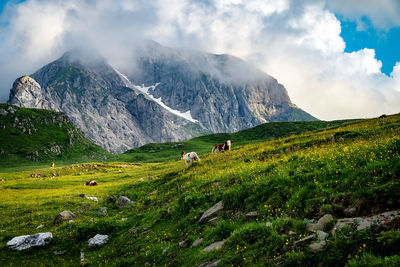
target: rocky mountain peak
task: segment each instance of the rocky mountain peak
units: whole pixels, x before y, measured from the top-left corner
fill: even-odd
[[[32,108],[40,106],[42,101],[44,100],[42,93],[41,86],[31,77],[26,75],[16,79],[10,92],[10,98],[9,103],[16,106]]]
[[[213,132],[233,132],[271,121],[315,120],[313,117],[292,104],[285,88],[275,79],[239,58],[228,55],[218,55],[196,51],[186,51],[165,47],[157,43],[153,42],[134,52],[136,58],[132,59],[132,67],[125,75],[107,63],[105,59],[96,52],[84,50],[74,50],[66,52],[62,57],[48,64],[27,78],[18,78],[11,91],[9,103],[25,107],[39,108],[65,112],[74,124],[84,132],[89,139],[111,152],[122,152],[148,143],[178,141]],[[36,79],[37,83],[30,80]]]

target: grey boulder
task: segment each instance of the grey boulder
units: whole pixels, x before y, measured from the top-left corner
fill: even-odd
[[[43,246],[49,243],[52,239],[53,238],[52,233],[48,232],[44,232],[46,233],[38,233],[33,235],[29,235],[19,236],[15,237],[8,242],[7,242],[6,246],[12,249],[19,250],[19,251],[33,247],[38,246]]]
[[[132,201],[128,198],[124,196],[120,196],[117,201],[116,204],[118,208],[120,208],[132,205],[133,203],[133,201]]]
[[[98,234],[88,240],[89,247],[94,247],[103,245],[107,243],[109,238],[108,235],[104,235]]]
[[[220,211],[224,209],[222,201],[220,201],[217,203],[209,209],[204,213],[203,214],[199,220],[199,223],[204,222],[206,219]]]
[[[75,219],[76,219],[76,215],[70,211],[68,210],[66,210],[62,212],[58,214],[57,214],[54,220],[55,225],[56,224],[59,224],[65,221],[69,221]]]

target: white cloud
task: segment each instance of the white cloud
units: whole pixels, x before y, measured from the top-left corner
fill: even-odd
[[[337,5],[319,0],[294,1],[286,0],[273,1],[239,0],[213,0],[205,1],[183,0],[170,0],[167,6],[163,0],[145,1],[134,1],[122,0],[117,2],[104,0],[92,1],[71,0],[67,1],[29,0],[13,9],[8,10],[11,20],[7,31],[1,31],[6,44],[0,45],[0,95],[7,95],[13,80],[19,75],[32,72],[62,54],[65,50],[77,45],[88,46],[101,52],[117,67],[124,69],[130,62],[126,60],[132,52],[132,47],[139,39],[150,38],[170,46],[204,50],[216,53],[229,53],[250,61],[285,85],[293,102],[320,119],[334,119],[377,116],[383,113],[392,113],[399,112],[398,104],[400,100],[400,62],[394,69],[392,75],[388,77],[381,73],[382,63],[375,58],[375,50],[365,49],[351,53],[344,53],[345,44],[340,35],[341,28],[340,22],[326,6],[338,10],[347,5],[353,13],[346,16],[356,16],[361,14],[374,15],[377,24],[379,16],[372,12],[374,1],[369,1],[361,10],[357,9],[354,1]],[[387,23],[397,23],[389,11]],[[384,9],[389,9],[389,4],[384,4]]]
[[[332,10],[339,13],[348,18],[352,20],[358,20],[358,24],[359,30],[362,30],[364,26],[362,19],[364,17],[368,17],[376,27],[383,29],[387,29],[393,27],[400,26],[400,1],[396,0],[361,0],[335,0],[333,1],[326,1],[326,5]]]

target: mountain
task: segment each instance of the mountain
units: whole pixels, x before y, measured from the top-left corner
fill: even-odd
[[[112,155],[100,147],[94,144],[85,137],[83,133],[72,124],[64,113],[37,109],[21,108],[0,103],[0,166],[3,167],[14,165],[28,164],[32,162],[42,162],[61,161],[70,163],[76,161],[99,160],[103,161],[107,159]]]
[[[47,65],[29,77],[25,76],[16,80],[10,93],[9,103],[18,106],[47,109],[65,112],[74,124],[81,129],[90,140],[112,152],[122,152],[130,148],[153,142],[159,142],[181,140],[209,132],[199,125],[181,116],[176,115],[134,87],[129,87],[125,78],[116,70],[109,65],[101,58],[95,58],[83,59],[85,55],[75,51],[66,53],[59,59]]]
[[[273,78],[241,60],[228,55],[217,55],[200,52],[187,52],[164,47],[154,42],[148,42],[145,48],[136,49],[131,68],[126,69],[127,76],[112,67],[99,55],[81,51],[71,51],[66,53],[59,59],[45,66],[30,76],[17,79],[10,93],[9,103],[19,106],[41,108],[65,112],[74,124],[82,130],[90,140],[112,152],[120,152],[149,143],[178,141],[213,132],[232,132],[251,127],[270,121],[283,121],[316,120],[312,116],[298,108],[291,102],[285,88]]]
[[[278,83],[277,80],[242,60],[230,55],[219,55],[200,52],[182,51],[164,47],[157,43],[151,42],[135,54],[144,55],[135,57],[135,70],[130,72],[129,79],[136,84],[143,84],[147,86],[154,86],[148,91],[156,98],[161,98],[164,103],[170,107],[185,112],[190,111],[191,116],[213,132],[232,132],[256,126],[262,123],[274,121],[311,121],[317,119],[297,107],[292,103],[284,86]]]

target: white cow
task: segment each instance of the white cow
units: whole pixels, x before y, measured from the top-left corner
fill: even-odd
[[[196,152],[191,152],[187,153],[183,151],[182,151],[181,155],[181,159],[184,160],[186,165],[187,165],[193,162],[194,161],[200,161],[200,159],[197,154]]]

